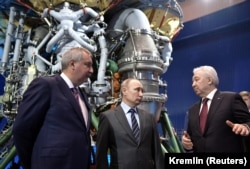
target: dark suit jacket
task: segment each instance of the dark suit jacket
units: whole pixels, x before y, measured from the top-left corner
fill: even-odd
[[[114,109],[108,111],[101,114],[99,120],[99,126],[97,136],[97,144],[96,163],[96,169],[108,169],[106,168],[115,169],[164,169],[164,164],[161,147],[160,146],[159,134],[157,130],[155,122],[152,114],[146,112],[140,109],[138,111],[140,122],[140,130],[141,134],[140,141],[139,145],[137,145],[126,117],[120,105]],[[110,147],[111,162],[111,166],[109,168],[106,156],[107,156],[107,152]]]
[[[19,156],[24,168],[29,169],[89,169],[90,159],[90,126],[86,126],[79,106],[69,88],[63,79],[58,75],[48,77],[40,77],[32,81],[23,96],[23,99],[18,109],[17,116],[14,123],[13,130],[14,142]],[[87,102],[87,98],[83,95],[82,95],[88,110],[90,110],[90,106]],[[90,113],[89,115],[88,124],[90,124]]]
[[[244,148],[242,140],[243,136],[237,135],[232,132],[232,128],[225,123],[227,119],[235,123],[244,123],[250,126],[250,115],[248,112],[247,108],[242,99],[240,95],[232,92],[223,92],[217,91],[214,96],[212,100],[208,114],[204,133],[202,134],[199,127],[199,114],[201,101],[196,103],[189,109],[188,116],[188,126],[187,131],[191,137],[194,145],[194,152],[243,152]]]

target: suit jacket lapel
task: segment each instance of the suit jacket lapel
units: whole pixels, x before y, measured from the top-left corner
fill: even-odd
[[[73,95],[71,91],[64,80],[62,79],[60,75],[56,75],[57,83],[57,85],[60,89],[62,94],[67,98],[68,98],[68,102],[72,105],[74,111],[72,112],[74,112],[78,115],[82,122],[84,126],[86,126],[82,115],[81,109],[79,105],[75,100],[76,100]]]
[[[85,104],[88,112],[87,111],[88,115],[88,120],[87,127],[89,130],[90,126],[91,120],[91,115],[92,109],[88,101],[88,98],[86,94],[84,89],[79,88],[80,93],[81,97]]]
[[[90,111],[91,111],[91,107],[88,101],[88,99],[84,89],[80,88],[79,87],[80,94],[82,99],[86,105],[87,110]]]
[[[210,121],[211,121],[216,113],[216,110],[221,103],[222,99],[224,99],[220,96],[220,92],[218,91],[217,91],[214,96],[211,103],[208,114],[205,128],[205,132],[207,130],[207,126],[209,126]]]
[[[125,115],[123,110],[120,105],[118,107],[113,110],[116,111],[115,114],[116,117],[119,122],[124,130],[128,133],[129,137],[135,141],[136,142],[131,129],[129,125],[128,121]]]
[[[139,117],[140,129],[140,139],[139,143],[142,139],[143,140],[144,134],[146,131],[145,132],[145,127],[144,127],[146,124],[146,116],[143,115],[143,113],[144,113],[142,109],[137,109]]]

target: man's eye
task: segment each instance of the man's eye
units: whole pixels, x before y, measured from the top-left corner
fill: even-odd
[[[143,89],[139,88],[134,89],[139,92],[141,92],[139,91],[143,92]]]
[[[92,63],[84,63],[84,65],[88,67],[92,67]]]

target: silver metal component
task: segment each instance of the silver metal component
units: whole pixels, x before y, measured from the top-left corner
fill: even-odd
[[[16,116],[18,107],[24,92],[32,80],[38,76],[52,75],[61,71],[61,57],[64,52],[74,47],[84,47],[88,49],[92,52],[93,56],[94,75],[88,82],[80,86],[86,93],[90,102],[93,107],[92,115],[92,124],[97,130],[98,114],[110,108],[117,106],[121,102],[120,91],[120,84],[124,79],[134,77],[141,81],[144,87],[144,94],[142,102],[139,107],[150,112],[155,116],[157,122],[162,114],[167,97],[166,90],[167,84],[160,79],[160,75],[166,72],[173,58],[171,57],[172,49],[171,39],[178,32],[181,27],[182,12],[176,0],[159,0],[155,1],[141,0],[136,1],[139,6],[133,7],[132,1],[122,1],[116,4],[117,6],[110,8],[110,1],[86,1],[85,5],[81,4],[75,0],[65,2],[46,0],[43,1],[35,0],[30,2],[34,8],[38,7],[37,11],[43,11],[42,15],[36,18],[33,27],[24,25],[27,18],[23,11],[18,11],[19,8],[10,7],[9,16],[2,58],[0,64],[1,67],[0,72],[5,79],[4,92],[0,99],[0,114],[12,122]],[[164,116],[166,120],[167,128],[170,128],[167,116]],[[111,10],[111,15],[104,15],[107,10]],[[46,8],[48,4],[54,7],[53,9]],[[165,133],[172,137],[167,140],[172,140],[173,134]],[[7,155],[4,150],[0,157]],[[104,5],[100,9],[98,5]],[[129,5],[125,8],[120,5],[124,6]],[[93,6],[89,7],[89,3]]]
[[[122,53],[121,57],[118,61],[119,72],[122,76],[122,80],[127,78],[132,77],[136,78],[140,80],[144,87],[143,103],[139,106],[143,109],[148,110],[155,115],[157,121],[159,120],[160,114],[166,100],[166,98],[159,94],[159,85],[158,78],[159,80],[159,75],[163,73],[163,62],[157,49],[154,40],[147,30],[131,30],[128,37]]]

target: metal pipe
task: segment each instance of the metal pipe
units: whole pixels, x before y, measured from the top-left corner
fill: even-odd
[[[10,150],[5,157],[1,162],[0,165],[0,169],[5,169],[7,164],[13,159],[16,154],[16,150],[15,146],[12,146]]]
[[[25,16],[23,12],[21,12],[18,26],[16,32],[16,39],[14,52],[13,61],[14,65],[17,61],[18,62],[20,54],[21,44],[23,37],[22,39],[23,35],[24,21],[24,16]]]
[[[4,47],[2,61],[2,68],[1,72],[3,72],[3,74],[6,70],[7,62],[8,64],[9,55],[11,40],[11,39],[13,36],[14,23],[15,9],[14,7],[10,7],[10,11],[8,25],[6,33],[6,35]]]
[[[1,136],[0,139],[0,145],[1,147],[11,138],[12,134],[12,127],[9,127],[5,133],[0,135]]]
[[[172,144],[173,142],[173,147],[176,153],[180,153],[181,151],[179,146],[177,142],[177,140],[174,133],[173,134],[173,129],[167,113],[168,112],[163,112],[163,118],[165,122],[166,128],[170,137]]]

